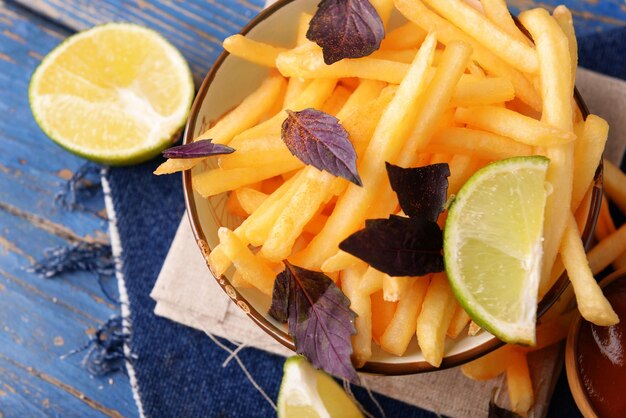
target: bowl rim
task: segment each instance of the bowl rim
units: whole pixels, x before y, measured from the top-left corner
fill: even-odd
[[[587,418],[594,418],[599,416],[592,404],[582,383],[582,378],[577,360],[578,346],[578,340],[583,319],[580,313],[577,312],[570,326],[568,333],[566,342],[565,359],[566,374],[569,387],[576,404],[583,415]],[[626,280],[626,268],[622,268],[614,272],[600,281],[599,285],[602,290],[612,283],[619,280]]]
[[[211,273],[218,284],[234,303],[264,331],[288,349],[296,351],[292,338],[265,318],[264,314],[258,311],[248,303],[246,299],[223,275],[219,277],[212,271],[208,262],[210,250],[198,216],[192,185],[191,170],[185,170],[182,175],[185,204],[193,235]],[[483,343],[469,350],[450,356],[444,357],[439,367],[435,367],[424,361],[415,361],[399,363],[367,362],[357,371],[367,373],[385,375],[406,375],[443,370],[460,365],[480,357],[504,345],[499,339],[493,337]],[[216,75],[221,66],[230,54],[224,50],[218,57],[205,77],[197,93],[190,111],[183,137],[183,144],[192,143],[196,123],[201,106]],[[601,161],[595,174],[589,213],[582,236],[586,248],[590,244],[598,217],[602,194],[603,166]],[[565,271],[538,303],[537,318],[541,317],[556,301],[570,284]],[[238,34],[245,35],[260,23],[267,19],[284,6],[299,0],[279,0],[270,6],[264,9],[247,24],[243,28]],[[589,114],[589,111],[578,90],[574,87],[574,98],[585,120]]]

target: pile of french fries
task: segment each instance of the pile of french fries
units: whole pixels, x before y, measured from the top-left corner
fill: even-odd
[[[234,147],[235,153],[218,157],[219,168],[210,168],[203,159],[168,160],[155,173],[164,174],[194,168],[192,182],[195,191],[206,197],[228,192],[228,210],[244,219],[235,230],[219,229],[220,244],[210,252],[210,268],[218,277],[233,265],[236,271],[230,282],[238,288],[253,287],[271,298],[274,279],[285,259],[304,268],[324,272],[341,286],[357,315],[352,358],[358,367],[372,357],[372,341],[391,354],[402,357],[414,335],[426,360],[435,367],[441,365],[446,338],[455,339],[465,331],[473,336],[479,330],[453,296],[445,272],[417,277],[390,277],[337,248],[340,242],[363,226],[366,219],[387,217],[400,211],[385,170],[385,161],[408,168],[443,162],[450,164],[449,194],[454,195],[476,170],[495,160],[522,155],[545,155],[551,160],[547,179],[551,186],[545,213],[543,269],[539,297],[547,292],[565,268],[569,274],[582,316],[599,325],[611,325],[618,320],[592,276],[612,263],[626,265],[626,228],[616,229],[604,205],[595,234],[601,242],[586,257],[579,228],[587,222],[593,178],[600,161],[609,129],[606,122],[593,114],[584,120],[573,98],[577,49],[570,11],[559,5],[552,14],[540,8],[524,12],[518,16],[532,40],[516,26],[503,0],[483,0],[476,6],[460,0],[371,0],[385,24],[394,7],[407,19],[405,24],[388,31],[380,49],[369,56],[325,65],[320,47],[305,39],[311,15],[301,14],[298,33],[293,48],[277,47],[237,35],[225,39],[224,48],[230,53],[271,69],[267,78],[252,94],[197,138]],[[354,145],[363,188],[304,164],[289,152],[279,134],[288,109],[293,111],[316,108],[337,117]],[[465,374],[474,379],[489,379],[506,371],[513,411],[525,415],[534,399],[525,353],[560,341],[565,335],[572,313],[561,309],[538,326],[537,348],[507,346],[462,367]],[[626,209],[625,175],[605,161],[605,192],[622,210]]]

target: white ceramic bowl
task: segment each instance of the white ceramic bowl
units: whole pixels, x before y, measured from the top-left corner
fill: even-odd
[[[186,129],[184,142],[189,143],[214,121],[238,104],[258,86],[267,74],[267,69],[224,52],[218,59],[204,81],[194,102]],[[405,355],[398,357],[386,353],[373,344],[373,357],[360,371],[390,375],[409,374],[443,369],[461,364],[485,354],[501,345],[501,341],[484,331],[475,336],[467,336],[465,332],[455,340],[446,340],[445,355],[440,368],[435,368],[425,361],[414,338]],[[222,225],[233,229],[243,220],[229,214],[225,207],[226,193],[206,200],[192,189],[192,174],[187,172],[183,175],[187,210],[198,245],[206,260],[210,252],[218,243],[217,229]],[[299,15],[302,11],[314,14],[319,0],[281,0],[262,12],[240,32],[253,39],[287,47],[294,46]],[[285,326],[277,322],[267,314],[271,299],[253,289],[236,289],[228,282],[233,273],[232,267],[225,275],[216,279],[227,294],[247,315],[269,334],[284,345],[293,350],[294,346]],[[584,236],[590,236],[596,221],[601,192],[601,174],[599,169],[592,207]],[[539,316],[556,300],[567,284],[566,278],[562,278],[540,304],[538,310]],[[406,21],[397,12],[390,20],[391,29]],[[586,108],[578,97],[580,106],[586,117]]]

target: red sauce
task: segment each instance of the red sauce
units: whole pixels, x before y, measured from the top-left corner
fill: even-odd
[[[582,383],[586,391],[589,401],[599,417],[614,418],[626,418],[626,280],[619,279],[604,288],[604,293],[621,320],[616,326],[606,327],[596,326],[586,321],[582,321],[577,348],[577,360]]]

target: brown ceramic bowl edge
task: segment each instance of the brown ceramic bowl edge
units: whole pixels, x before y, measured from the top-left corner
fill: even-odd
[[[569,328],[566,344],[565,358],[566,372],[569,387],[577,406],[586,418],[593,418],[598,416],[589,399],[586,391],[581,384],[582,378],[576,359],[579,333],[583,318],[578,312]],[[626,269],[620,269],[602,280],[599,284],[602,289],[617,280],[626,278]]]
[[[485,355],[505,344],[495,337],[482,344],[462,353],[446,357],[442,361],[440,367],[435,367],[425,361],[402,363],[368,362],[358,370],[367,373],[386,375],[405,375],[442,370],[460,365]],[[277,341],[289,349],[295,352],[295,346],[290,336],[276,327],[248,303],[246,299],[233,287],[225,276],[218,278],[211,272],[216,281],[228,296],[259,326]],[[202,230],[195,206],[195,202],[191,180],[191,170],[186,170],[183,174],[183,188],[186,207],[193,234],[205,260],[207,260],[210,252],[206,239]],[[230,53],[223,51],[219,56],[203,81],[194,100],[184,134],[183,144],[190,143],[193,139],[192,134],[201,105],[216,74],[222,64]],[[590,241],[598,216],[602,190],[602,164],[596,172],[593,195],[589,215],[582,235],[585,243]],[[538,319],[556,301],[569,284],[565,272],[550,290],[542,299],[538,306]],[[263,10],[242,29],[240,34],[244,35],[279,9],[296,0],[279,0],[271,6]],[[588,108],[575,87],[574,96],[584,118],[589,115]]]

